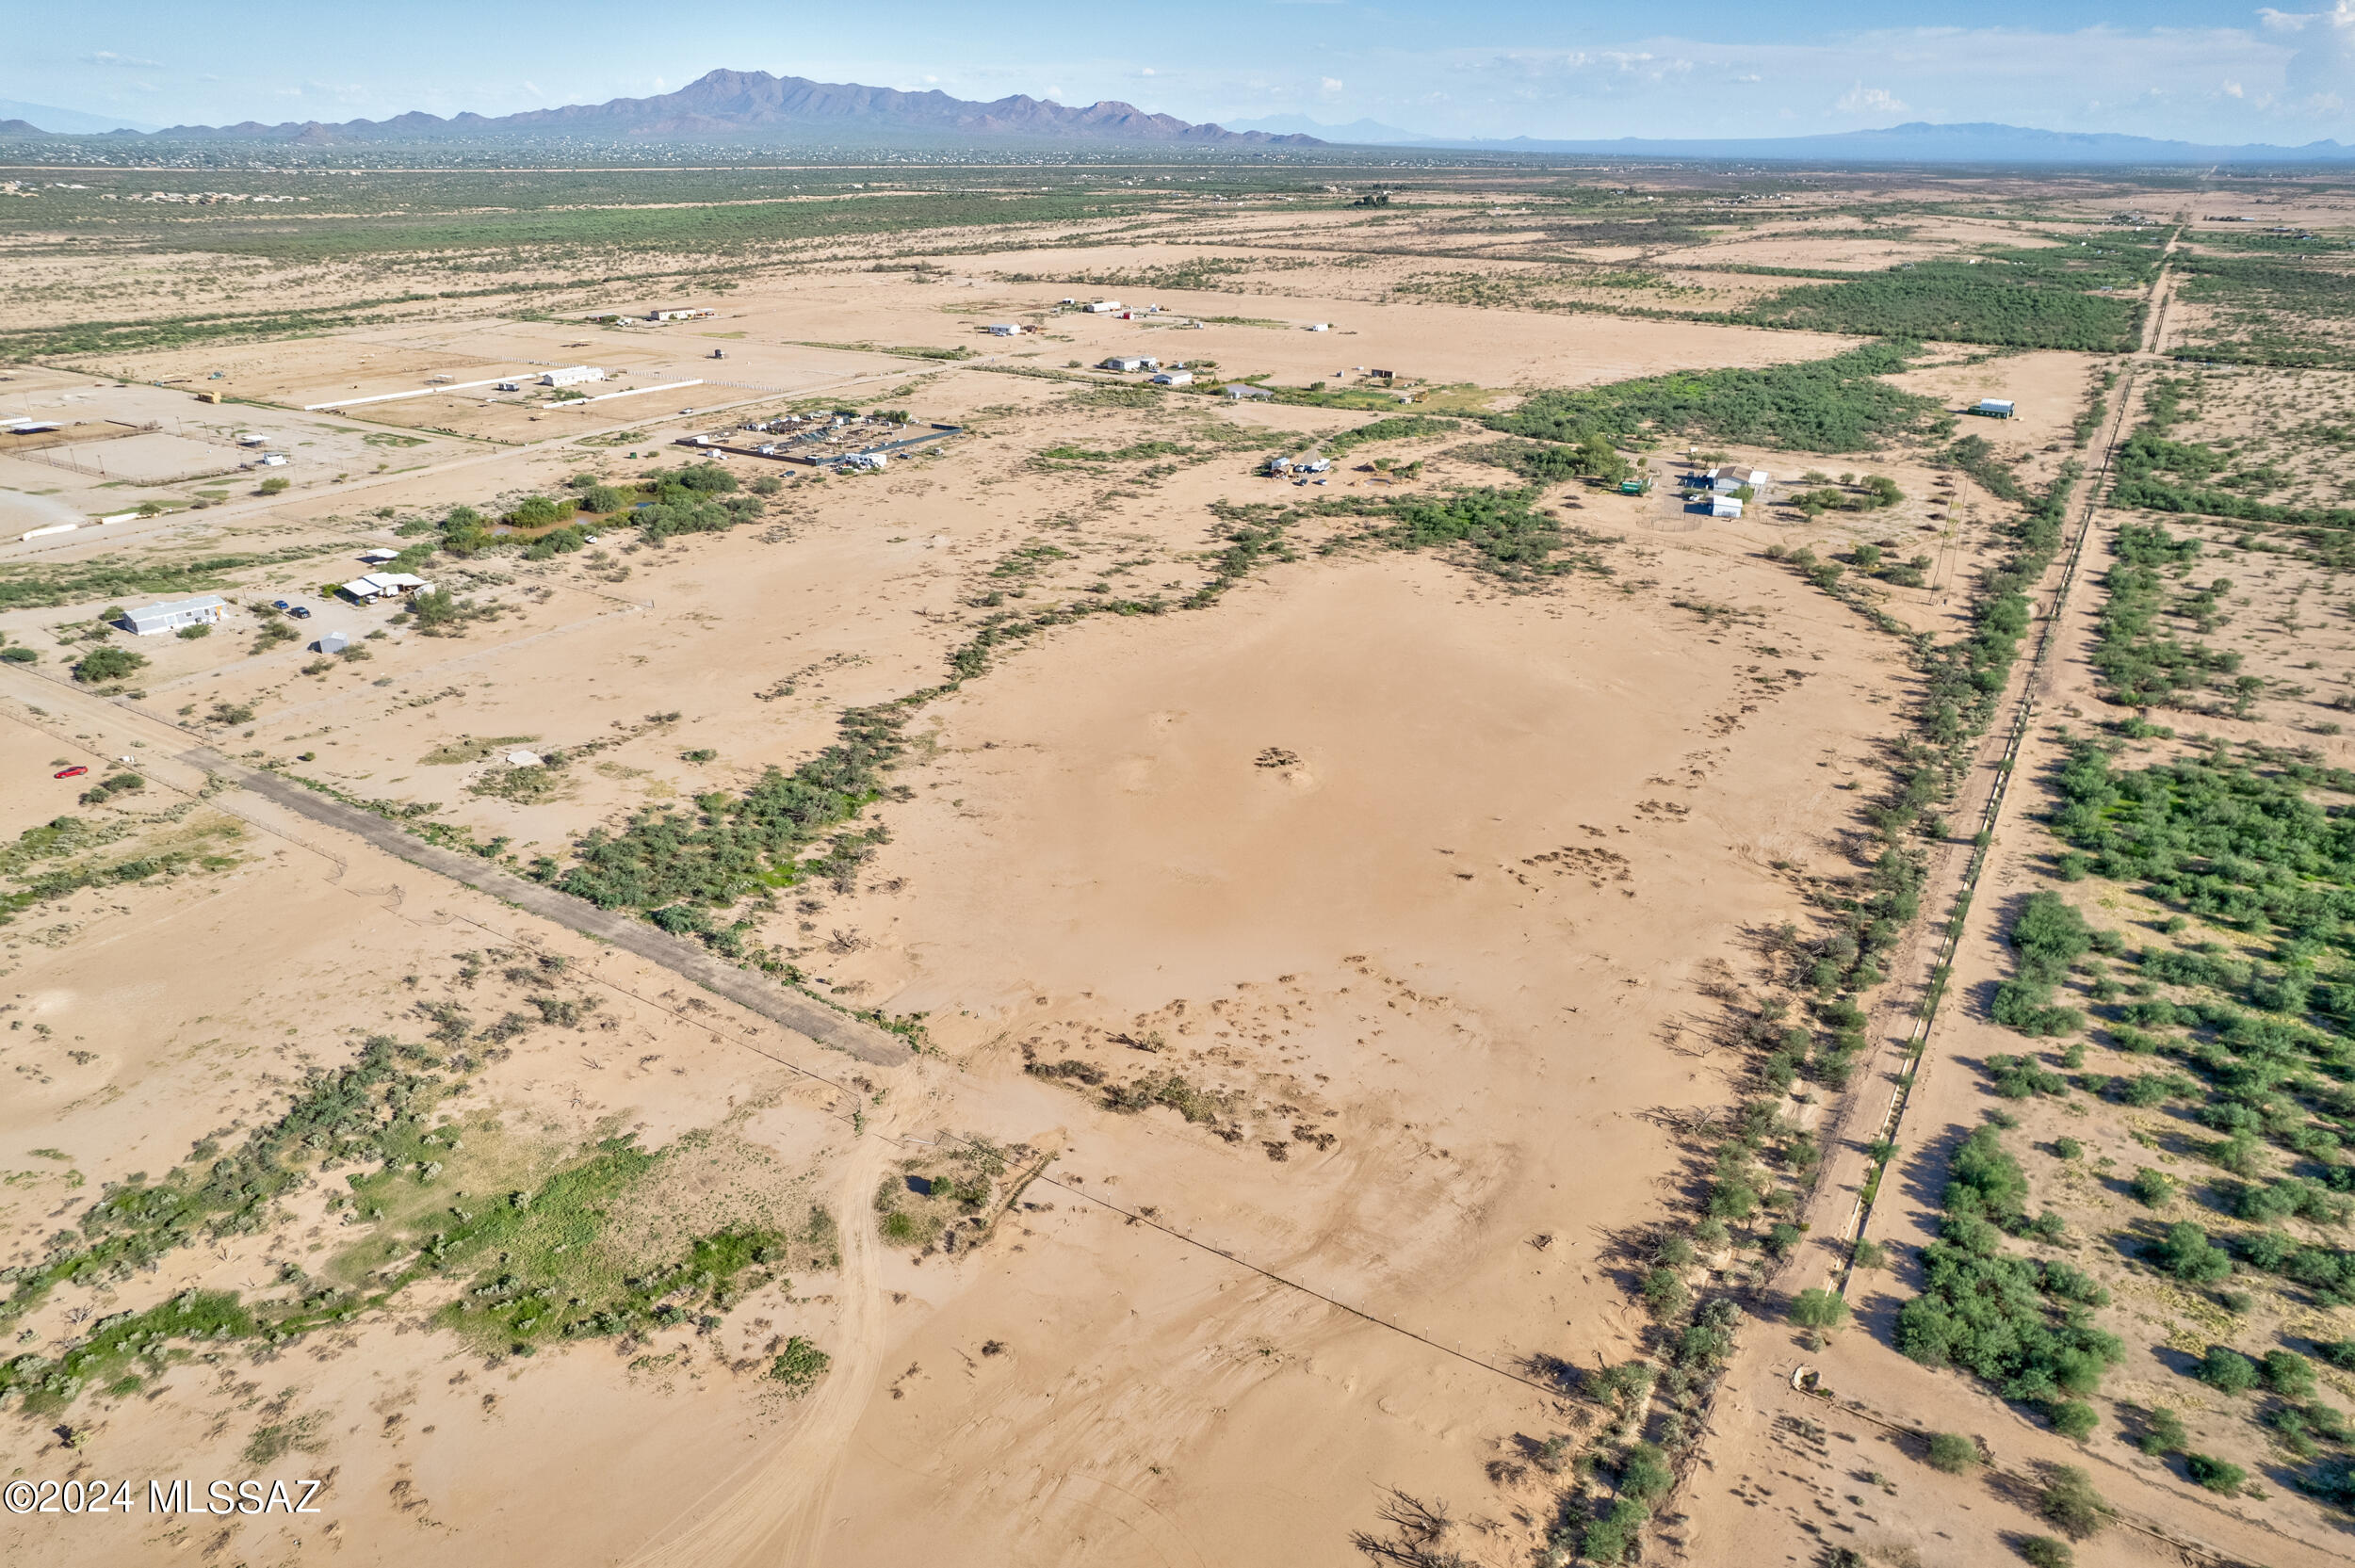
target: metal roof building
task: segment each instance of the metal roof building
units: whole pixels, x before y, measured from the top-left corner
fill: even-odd
[[[147,636],[172,632],[191,625],[216,623],[221,620],[227,607],[226,601],[218,596],[208,595],[176,601],[164,602],[127,611],[123,622],[135,635]]]

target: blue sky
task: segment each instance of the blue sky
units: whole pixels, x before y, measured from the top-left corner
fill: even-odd
[[[2355,0],[2304,11],[2181,1],[1995,0],[1951,9],[1952,24],[1892,23],[1892,7],[1840,0],[1796,8],[1734,4],[1574,5],[1509,0],[1051,0],[995,5],[910,0],[887,8],[735,5],[677,10],[602,0],[381,0],[363,6],[252,0],[81,0],[20,14],[0,64],[0,97],[168,123],[384,117],[409,109],[492,113],[666,91],[719,66],[993,98],[1020,91],[1072,104],[1116,98],[1193,120],[1230,121],[1295,112],[1330,123],[1366,117],[1433,135],[1532,137],[1793,135],[1914,121],[1983,121],[2223,141],[2355,140]]]

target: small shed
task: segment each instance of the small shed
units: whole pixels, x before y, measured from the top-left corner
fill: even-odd
[[[314,644],[317,651],[323,655],[340,654],[349,647],[351,640],[348,633],[341,632],[323,634]]]
[[[1193,373],[1183,370],[1173,370],[1160,373],[1151,378],[1153,383],[1168,387],[1178,388],[1190,386],[1193,380]]]
[[[2015,402],[2009,399],[1983,398],[1978,403],[1973,412],[1981,416],[2006,419],[2013,417],[2015,412]]]
[[[1711,496],[1708,502],[1709,515],[1717,518],[1739,518],[1744,514],[1745,502],[1740,498],[1730,494],[1719,493]]]
[[[122,623],[137,636],[146,636],[175,632],[189,625],[219,623],[227,608],[226,601],[217,596],[208,595],[183,600],[164,602],[127,611]]]

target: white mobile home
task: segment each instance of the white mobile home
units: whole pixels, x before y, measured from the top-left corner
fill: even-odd
[[[1118,300],[1096,300],[1081,307],[1086,314],[1112,314],[1119,311],[1122,307]]]
[[[1757,491],[1763,490],[1771,480],[1767,471],[1751,469],[1745,466],[1723,466],[1708,470],[1707,478],[1710,489],[1727,493],[1746,486]]]
[[[985,329],[992,336],[1008,337],[1018,335],[1020,330],[1018,326],[1012,324],[992,324]]]
[[[2006,399],[1984,398],[1978,402],[1973,412],[1982,416],[2008,419],[2014,416],[2015,401]]]
[[[1151,356],[1114,355],[1100,362],[1100,368],[1121,372],[1153,371],[1159,368],[1159,361]]]
[[[558,388],[582,383],[599,381],[605,379],[605,373],[601,368],[582,365],[547,370],[539,378],[540,385]]]
[[[226,601],[217,596],[206,596],[165,602],[127,611],[122,623],[136,635],[142,637],[178,631],[187,626],[219,623],[225,613]]]
[[[1190,386],[1193,380],[1192,372],[1184,370],[1170,370],[1154,375],[1151,379],[1154,384],[1176,388]]]

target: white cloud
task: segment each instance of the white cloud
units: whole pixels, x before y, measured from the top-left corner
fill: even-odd
[[[103,67],[141,68],[156,68],[162,63],[155,60],[122,55],[114,52],[101,50],[87,57],[87,63]]]
[[[1340,79],[1327,76],[1321,78],[1320,86],[1322,93],[1329,97],[1338,94],[1342,90],[1344,84]]]
[[[2339,0],[2331,11],[2313,13],[2289,13],[2269,9],[2261,12],[2267,31],[2295,40],[2282,73],[2284,86],[2293,98],[2304,99],[2313,109],[2329,112],[2344,107],[2355,67],[2355,0]]]
[[[1993,121],[2066,130],[2117,131],[2201,141],[2286,141],[2355,133],[2355,0],[2330,0],[2333,9],[2311,14],[2266,13],[2264,24],[2239,27],[2086,28],[2068,32],[2008,27],[1903,27],[1771,43],[1654,37],[1604,47],[1490,49],[1473,41],[1455,49],[1366,57],[1351,72],[1352,98],[1380,115],[1380,103],[1424,103],[1435,86],[1452,89],[1445,112],[1429,111],[1413,128],[1440,134],[1547,137],[1740,136],[1762,129],[1759,94],[1689,94],[1676,89],[1695,82],[1730,83],[1762,75],[1782,114],[1794,104],[1824,105],[1817,116],[1950,122]]]
[[[1856,84],[1836,102],[1835,107],[1843,114],[1888,115],[1907,112],[1908,105],[1883,88],[1866,88],[1860,82]]]

